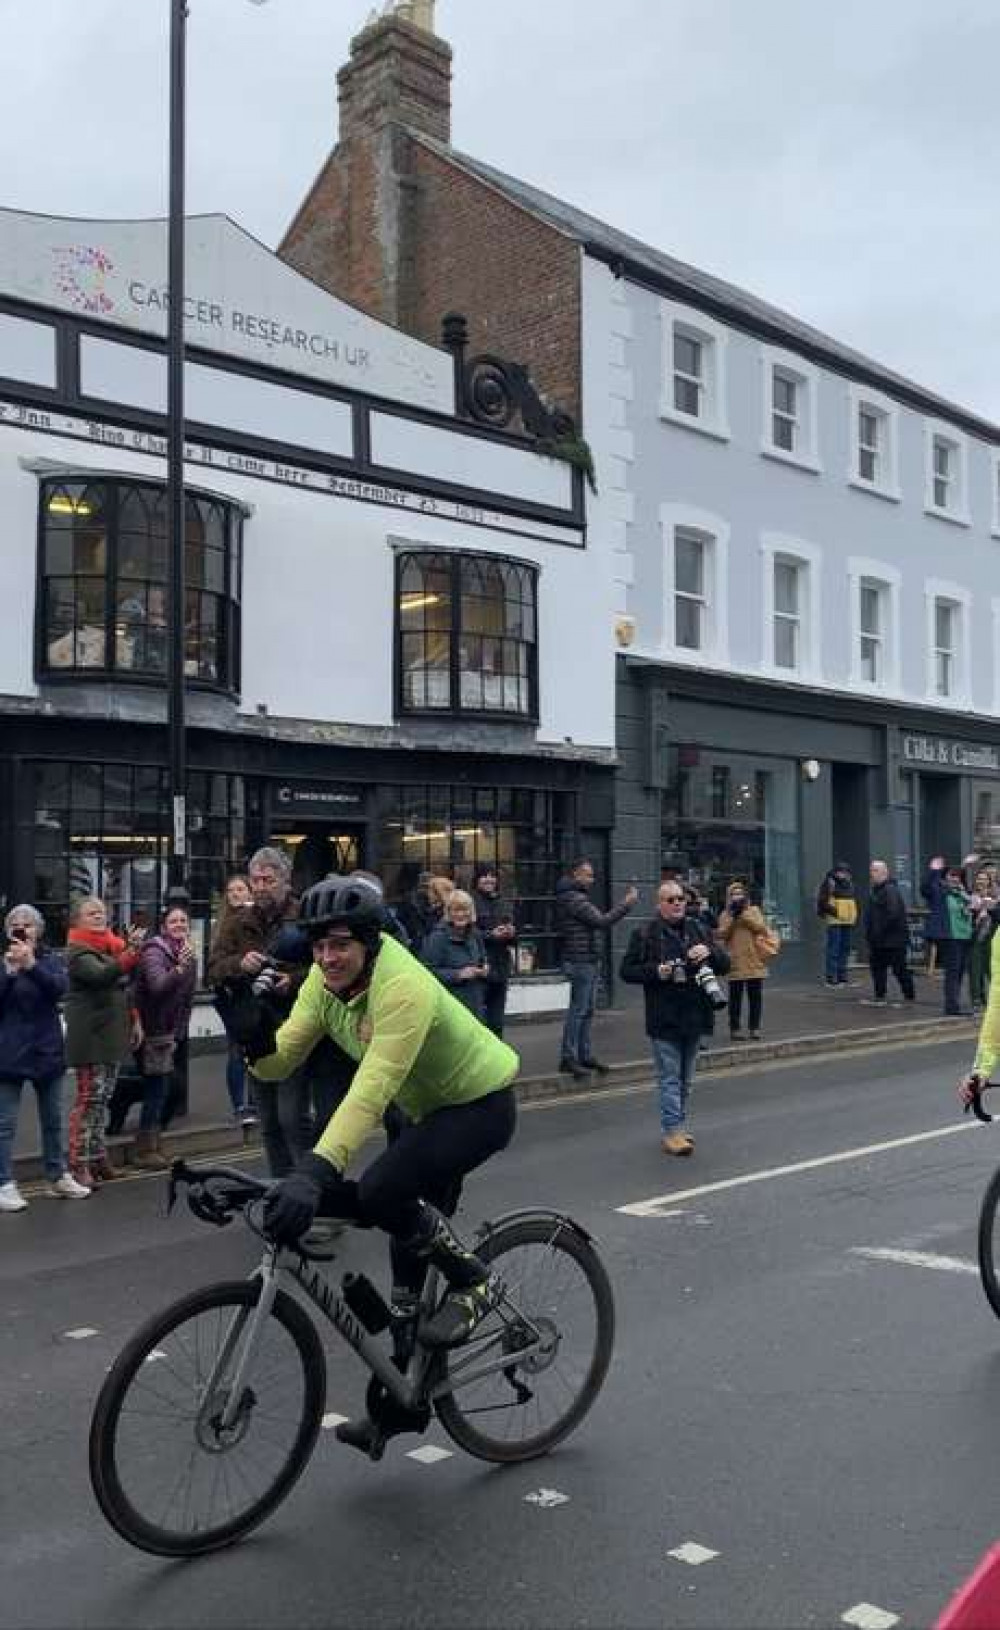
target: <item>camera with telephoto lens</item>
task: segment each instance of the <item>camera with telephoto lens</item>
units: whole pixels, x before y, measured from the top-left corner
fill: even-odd
[[[252,994],[256,997],[263,997],[272,993],[282,977],[282,972],[276,963],[272,959],[267,959],[252,982],[251,987]]]
[[[707,999],[714,1010],[718,1011],[727,1006],[727,998],[718,978],[706,961],[691,970],[690,977]]]

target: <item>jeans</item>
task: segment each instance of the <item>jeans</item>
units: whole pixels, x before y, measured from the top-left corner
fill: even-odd
[[[915,1000],[915,989],[912,975],[907,964],[907,953],[905,947],[897,948],[874,948],[870,950],[869,963],[872,977],[875,1000],[882,1001],[886,998],[888,982],[888,974],[891,969],[896,979],[903,997],[908,1001]]]
[[[729,996],[729,1023],[731,1034],[739,1034],[741,1027],[742,1009],[744,986],[746,991],[748,1027],[751,1032],[759,1032],[762,1018],[763,978],[749,978],[744,980],[740,979],[730,979],[728,988]]]
[[[851,945],[851,926],[847,924],[837,924],[826,927],[826,978],[829,983],[848,983],[847,968]]]
[[[485,997],[485,1022],[490,1031],[498,1037],[502,1037],[506,1003],[508,990],[507,980],[493,980],[487,979]]]
[[[651,1038],[654,1065],[658,1081],[661,1130],[665,1133],[673,1132],[684,1125],[690,1088],[694,1077],[700,1037],[675,1035],[669,1038]]]
[[[961,1013],[961,988],[969,958],[970,940],[944,939],[939,942],[939,952],[943,962],[944,974],[944,1012],[947,1016]]]
[[[247,1101],[246,1073],[242,1049],[231,1041],[228,1046],[226,1065],[226,1084],[233,1115],[237,1116],[245,1109]]]
[[[564,1023],[561,1052],[561,1062],[586,1063],[591,1057],[591,1024],[595,1003],[598,972],[597,963],[565,963],[562,970],[570,984],[570,1000]]]
[[[67,1169],[63,1112],[63,1092],[64,1078],[62,1074],[55,1077],[32,1081],[35,1090],[38,1119],[41,1134],[45,1175],[51,1181],[56,1181]],[[13,1152],[23,1081],[0,1080],[0,1186],[13,1181]]]
[[[253,1088],[261,1124],[261,1130],[270,1176],[275,1179],[287,1176],[301,1157],[311,1149],[313,1140],[309,1082],[303,1070],[297,1070],[285,1080],[275,1083],[264,1083],[254,1079]]]
[[[144,1075],[139,1128],[143,1132],[160,1130],[163,1108],[167,1098],[170,1076],[165,1074],[155,1075]]]

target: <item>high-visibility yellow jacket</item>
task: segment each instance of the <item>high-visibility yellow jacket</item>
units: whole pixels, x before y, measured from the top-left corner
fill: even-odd
[[[408,951],[390,936],[382,935],[367,989],[345,1002],[327,989],[318,965],[309,971],[289,1017],[277,1032],[274,1053],[253,1063],[252,1072],[261,1082],[279,1082],[301,1066],[322,1037],[330,1036],[360,1065],[347,1092],[314,1149],[343,1172],[370,1132],[379,1125],[385,1108],[394,1100],[411,1120],[419,1121],[438,1108],[474,1101],[511,1083],[521,1064],[516,1052],[486,1028]]]
[[[1000,928],[993,935],[990,960],[991,976],[988,1004],[982,1022],[975,1061],[973,1067],[974,1072],[987,1079],[991,1078],[1000,1059]]]

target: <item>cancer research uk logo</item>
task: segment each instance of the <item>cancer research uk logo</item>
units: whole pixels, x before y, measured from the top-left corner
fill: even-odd
[[[114,264],[105,250],[82,244],[53,250],[56,288],[77,308],[97,317],[114,311],[114,301],[107,290],[107,281]]]

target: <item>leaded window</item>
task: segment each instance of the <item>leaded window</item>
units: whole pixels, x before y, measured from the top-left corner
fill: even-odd
[[[38,667],[41,674],[81,673],[136,679],[166,679],[169,653],[168,563],[169,554],[166,491],[162,485],[121,481],[89,481],[82,477],[43,481],[40,493],[41,537]],[[184,673],[190,681],[231,692],[239,689],[241,510],[221,500],[188,491],[185,502],[185,590]]]
[[[495,556],[406,551],[397,557],[396,619],[400,710],[406,712],[491,714],[537,719],[537,567]]]

